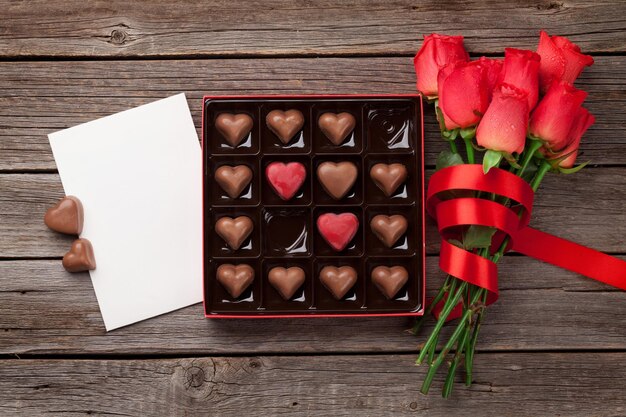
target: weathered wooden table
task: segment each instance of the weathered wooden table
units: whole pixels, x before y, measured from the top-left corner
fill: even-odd
[[[442,401],[436,388],[428,398],[418,392],[424,369],[412,365],[421,339],[404,333],[411,320],[396,318],[251,321],[212,321],[204,319],[200,304],[106,334],[88,275],[64,273],[59,259],[72,241],[47,230],[42,221],[44,210],[64,193],[45,134],[180,92],[186,92],[196,125],[200,126],[201,96],[206,93],[414,93],[413,57],[423,33],[463,33],[472,55],[500,56],[504,46],[535,49],[540,28],[571,38],[597,60],[577,83],[589,92],[588,107],[597,118],[582,147],[592,165],[575,176],[549,177],[541,188],[532,225],[626,259],[626,138],[626,2],[616,0],[526,1],[395,1],[380,5],[370,1],[214,1],[189,4],[167,1],[132,4],[127,1],[34,1],[0,3],[0,415],[51,415],[100,414],[123,415],[270,415],[292,414],[312,416],[482,415],[626,415],[626,294],[577,275],[519,256],[507,256],[501,267],[501,299],[489,311],[481,336],[472,389],[457,385],[452,399]],[[435,289],[443,278],[437,269],[438,240],[432,223],[428,230],[428,288]],[[426,115],[427,164],[431,167],[442,145],[430,110]]]

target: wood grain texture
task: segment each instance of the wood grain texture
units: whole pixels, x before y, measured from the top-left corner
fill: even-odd
[[[76,57],[145,56],[190,56],[303,55],[414,54],[423,35],[433,32],[465,34],[468,49],[477,53],[499,53],[505,45],[523,48],[536,48],[539,28],[573,39],[587,52],[613,52],[626,51],[626,3],[618,0],[609,1],[575,0],[566,2],[547,0],[521,0],[508,2],[475,0],[446,4],[436,0],[421,1],[399,0],[387,2],[373,2],[368,0],[332,1],[282,0],[234,2],[220,0],[187,2],[183,5],[165,0],[137,3],[120,0],[108,1],[103,0],[76,4],[62,0],[17,2],[3,0],[0,5],[3,15],[0,37],[0,50],[3,57],[62,56]]]
[[[0,261],[0,354],[57,354],[80,355],[105,354],[171,354],[186,355],[348,352],[416,352],[433,324],[432,318],[418,338],[404,332],[414,321],[408,318],[238,320],[209,320],[204,318],[201,304],[106,333],[88,274],[68,274],[62,268],[60,260]],[[526,257],[505,257],[500,266],[500,300],[489,308],[483,328],[478,348],[482,351],[581,349],[626,349],[626,293]],[[438,257],[428,257],[427,272],[429,293],[436,291],[443,278],[438,268]]]
[[[180,92],[186,93],[195,124],[200,135],[201,97],[205,94],[285,94],[342,93],[415,93],[415,75],[410,57],[391,58],[260,59],[252,60],[228,59],[213,60],[42,62],[8,62],[0,64],[0,171],[54,170],[55,166],[46,134],[82,123]],[[598,120],[585,136],[582,148],[585,154],[580,160],[589,160],[598,165],[626,164],[626,140],[623,133],[623,116],[626,112],[626,56],[598,57],[595,65],[584,72],[577,85],[590,93],[586,105]],[[425,116],[426,162],[432,165],[445,144],[441,139],[432,109],[428,105]]]
[[[197,415],[230,416],[282,416],[389,416],[470,417],[487,415],[504,416],[622,416],[626,409],[626,400],[622,392],[626,386],[626,369],[615,365],[626,361],[626,352],[593,354],[577,353],[553,353],[477,354],[475,361],[476,372],[474,385],[470,389],[456,383],[453,399],[442,399],[437,392],[442,383],[440,377],[434,381],[432,396],[419,395],[419,382],[425,374],[425,367],[415,367],[411,355],[367,356],[363,355],[310,357],[303,356],[190,358],[151,360],[0,360],[0,414],[68,416],[91,414],[130,416]]]

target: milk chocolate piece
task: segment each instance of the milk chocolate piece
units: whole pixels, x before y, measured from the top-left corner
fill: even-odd
[[[394,215],[390,216],[382,215],[378,215],[373,217],[370,223],[371,230],[386,247],[390,248],[403,236],[407,229],[408,223],[405,217],[401,215]]]
[[[406,283],[408,280],[408,272],[403,266],[394,266],[390,267],[382,266],[378,266],[371,271],[371,280],[387,299],[393,299],[400,290]]]
[[[253,126],[253,118],[247,114],[240,114],[220,113],[215,120],[215,127],[222,135],[228,144],[229,144],[233,147],[237,147],[241,142],[250,132]]]
[[[268,280],[273,287],[278,291],[284,300],[290,300],[296,291],[301,287],[305,280],[305,273],[303,269],[299,267],[292,267],[288,268],[278,267],[273,267],[268,274]]]
[[[51,229],[58,232],[68,234],[77,235],[81,233],[83,228],[83,206],[79,199],[73,196],[66,196],[59,200],[56,205],[48,209],[44,217],[44,223]]]
[[[223,217],[218,220],[215,225],[215,230],[220,237],[226,242],[231,249],[238,250],[242,244],[250,235],[254,228],[252,220],[248,217],[244,216],[240,216],[236,218]]]
[[[355,284],[357,280],[357,273],[355,269],[349,266],[343,266],[339,267],[331,266],[325,266],[320,272],[319,277],[322,283],[337,300],[341,300],[346,294]]]
[[[280,139],[283,144],[288,144],[293,137],[301,130],[304,124],[304,115],[298,110],[292,109],[287,111],[275,110],[268,113],[266,117],[266,122],[269,129]]]
[[[230,166],[224,165],[216,169],[214,177],[216,181],[225,192],[233,199],[237,198],[248,185],[251,181],[253,176],[252,170],[248,166],[244,165]]]
[[[222,264],[217,268],[216,275],[217,280],[227,291],[233,298],[238,298],[250,285],[253,282],[255,273],[252,267],[246,264],[233,265],[231,264]]]
[[[89,240],[82,238],[73,241],[70,251],[65,254],[62,261],[63,267],[69,272],[79,272],[93,270],[96,268],[96,263],[93,248]]]
[[[329,141],[335,145],[340,145],[354,129],[356,124],[356,120],[352,114],[344,112],[337,114],[328,112],[321,115],[318,121],[319,128],[329,140]]]
[[[357,178],[358,172],[356,165],[354,163],[345,161],[340,163],[328,162],[324,162],[319,165],[317,169],[317,176],[323,188],[333,199],[338,200],[342,199],[350,190],[353,186]]]
[[[382,190],[387,197],[390,197],[406,179],[408,174],[405,165],[398,163],[386,164],[382,163],[378,163],[371,168],[370,175],[375,184]]]

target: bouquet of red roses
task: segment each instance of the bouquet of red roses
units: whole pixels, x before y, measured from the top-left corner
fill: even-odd
[[[444,398],[450,395],[457,370],[464,367],[466,386],[471,384],[474,353],[487,306],[497,298],[497,263],[506,251],[511,248],[617,286],[624,287],[612,274],[624,276],[624,265],[607,256],[527,227],[534,194],[547,172],[570,174],[579,171],[585,164],[574,167],[582,136],[594,122],[594,116],[582,106],[587,94],[572,85],[584,68],[593,64],[593,57],[582,54],[579,47],[564,37],[550,36],[542,30],[537,51],[506,48],[503,60],[483,57],[472,61],[464,48],[462,36],[428,35],[414,60],[418,90],[434,105],[442,136],[449,144],[450,149],[442,152],[437,160],[437,171],[430,180],[426,205],[429,214],[436,219],[442,238],[440,266],[449,275],[412,331],[416,334],[428,314],[433,313],[438,321],[421,349],[416,364],[428,363],[429,368],[421,389],[424,394],[428,392],[434,376],[447,357],[451,356],[443,390]],[[610,270],[600,276],[578,260],[569,258],[581,251],[604,262]],[[440,352],[436,350],[444,322],[457,318],[456,327]],[[561,245],[552,255],[540,255],[542,245]]]

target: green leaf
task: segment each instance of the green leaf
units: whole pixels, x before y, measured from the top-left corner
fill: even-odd
[[[586,161],[584,163],[572,168],[565,168],[559,167],[557,168],[560,173],[568,175],[568,174],[572,174],[576,173],[581,170],[591,162],[592,161]]]
[[[492,167],[496,167],[499,165],[503,157],[501,152],[491,150],[487,150],[483,158],[483,170],[486,175]]]
[[[455,239],[449,239],[448,242],[457,247],[463,249],[465,249],[465,247],[463,243]]]
[[[492,227],[483,226],[477,225],[470,225],[467,229],[463,234],[463,244],[465,249],[469,250],[479,248],[488,248],[491,244],[492,237],[496,233],[497,229]]]
[[[470,128],[460,129],[460,134],[463,139],[472,139],[475,137],[476,131],[476,127],[472,127]]]
[[[462,158],[458,153],[454,153],[449,150],[443,150],[438,156],[436,162],[436,171],[447,167],[464,164]]]

